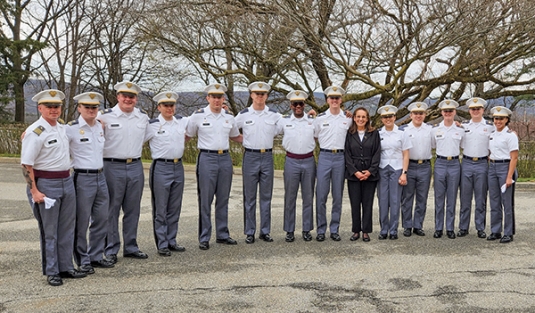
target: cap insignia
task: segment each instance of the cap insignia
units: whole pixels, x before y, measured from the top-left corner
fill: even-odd
[[[333,87],[332,89],[333,91],[337,91],[338,88],[337,87]]]
[[[389,108],[387,107],[383,109],[387,112],[389,111]]]
[[[260,82],[258,85],[259,88],[262,88],[263,86],[262,82],[261,84]]]
[[[449,102],[451,101],[447,100],[444,102],[448,105],[451,103]]]
[[[217,90],[218,88],[219,90],[220,86],[219,84],[215,84],[214,86]]]
[[[500,106],[499,108],[498,106],[496,109],[497,112],[500,112],[501,110]]]
[[[49,92],[50,96],[55,97],[57,93],[56,91],[51,91]]]
[[[419,108],[421,107],[421,104],[420,105],[419,103],[415,105]]]
[[[296,91],[295,94],[297,96],[301,93],[298,91]]]
[[[127,84],[126,82],[126,86],[129,88],[130,88],[134,85],[132,83],[128,82]]]
[[[473,102],[476,103],[478,102],[478,99],[473,99]]]
[[[92,100],[93,99],[96,97],[96,94],[92,93],[90,93],[89,96]]]

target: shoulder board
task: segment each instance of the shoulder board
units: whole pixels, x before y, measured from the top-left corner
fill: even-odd
[[[282,118],[289,118],[292,116],[289,114],[285,114],[287,115],[283,115]]]
[[[183,117],[181,115],[177,114],[174,116],[176,119],[182,119]]]
[[[459,128],[464,129],[463,125],[458,125],[460,126],[456,126]]]
[[[40,136],[45,129],[44,127],[40,125],[41,126],[36,127],[33,131],[35,133],[39,136]]]
[[[486,125],[493,125],[493,122],[488,120],[486,120]]]
[[[148,113],[144,110],[140,108],[140,110],[139,108],[140,113],[148,115],[146,114]]]
[[[200,113],[204,113],[204,109],[202,108],[198,109],[195,113],[196,114]]]
[[[326,115],[326,114],[324,111],[322,114],[321,112],[318,116],[318,117]]]
[[[310,114],[306,116],[310,119],[315,119],[316,117],[316,115]]]
[[[248,108],[247,108],[243,109],[243,110],[238,113],[240,114],[247,113],[249,111]]]
[[[234,116],[235,115],[231,112],[226,110],[224,112],[227,114]]]
[[[76,125],[80,122],[77,120],[73,120],[71,121],[70,121],[67,123],[69,126]]]
[[[152,124],[160,121],[159,120],[158,118],[154,118],[154,119],[149,120],[149,124]]]
[[[440,124],[438,123],[430,125],[434,128],[438,127]]]
[[[60,117],[57,121],[58,123],[64,125],[65,123],[66,122],[62,119]]]
[[[271,108],[269,108],[269,111],[274,113],[278,113],[277,112],[275,109]]]
[[[462,124],[468,124],[471,122],[467,120],[468,121],[463,121]]]
[[[399,125],[398,130],[404,131],[408,126],[408,124],[405,124],[400,126]]]
[[[111,113],[112,111],[111,107],[110,109],[109,107],[108,109],[100,110],[100,113],[103,114]]]

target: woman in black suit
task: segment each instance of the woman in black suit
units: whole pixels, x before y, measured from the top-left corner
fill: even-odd
[[[370,241],[369,233],[372,233],[372,213],[373,201],[377,183],[379,179],[378,172],[381,152],[380,139],[379,133],[371,125],[369,113],[366,108],[360,107],[355,110],[353,118],[354,122],[349,129],[346,138],[344,154],[345,154],[346,172],[347,182],[352,214],[352,228],[353,234],[350,239],[352,241],[359,240],[361,230],[362,232],[363,241],[368,242]]]

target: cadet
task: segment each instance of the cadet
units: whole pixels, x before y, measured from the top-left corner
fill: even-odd
[[[419,236],[425,236],[423,229],[423,224],[426,212],[427,202],[431,178],[432,137],[431,134],[432,128],[423,122],[426,116],[427,104],[423,102],[413,102],[408,108],[412,122],[399,127],[404,130],[404,134],[412,143],[412,148],[409,149],[409,164],[407,176],[407,184],[403,188],[401,205],[402,217],[402,225],[404,229],[403,235],[407,237],[411,236],[411,231]],[[413,202],[414,204],[414,215],[413,212]]]
[[[459,231],[457,235],[461,237],[468,235],[471,215],[472,197],[474,197],[475,203],[475,207],[474,218],[478,238],[486,238],[485,228],[486,224],[486,212],[488,169],[488,151],[490,134],[494,131],[493,123],[483,120],[484,107],[486,106],[486,101],[478,97],[467,100],[471,120],[462,124],[465,132],[462,148],[463,148],[463,154],[461,168],[460,193]]]
[[[117,93],[118,104],[112,108],[101,112],[98,117],[105,125],[104,170],[109,190],[110,200],[107,241],[106,258],[113,263],[117,263],[117,255],[121,245],[118,224],[121,207],[123,211],[123,257],[145,259],[149,256],[140,250],[137,243],[137,232],[140,213],[140,205],[144,184],[144,174],[141,159],[142,148],[146,129],[148,124],[148,118],[145,112],[135,107],[138,100],[138,95],[141,91],[140,87],[131,82],[122,82],[113,86]]]
[[[208,250],[212,231],[211,216],[211,206],[215,195],[216,198],[215,207],[216,239],[217,243],[236,245],[236,241],[230,237],[228,226],[228,204],[231,187],[233,170],[232,162],[229,152],[229,138],[234,141],[241,142],[242,138],[236,125],[233,115],[221,109],[224,99],[224,94],[227,90],[226,86],[219,84],[212,84],[205,88],[209,105],[196,111],[189,119],[186,133],[187,137],[198,137],[198,147],[200,151],[198,158],[196,171],[198,188],[199,212],[199,249]]]
[[[272,150],[273,146],[273,139],[277,134],[277,122],[282,116],[274,110],[266,106],[267,95],[271,88],[269,84],[261,82],[254,82],[248,86],[253,104],[239,113],[236,118],[237,127],[243,131],[243,145],[245,149],[242,168],[243,176],[244,210],[244,233],[246,237],[246,243],[251,244],[255,242],[256,224],[256,207],[257,189],[259,193],[260,219],[260,232],[259,239],[269,242],[274,241],[270,235],[271,225],[271,204],[273,188],[274,170]]]
[[[444,206],[446,201],[446,229],[448,238],[455,239],[454,225],[455,217],[455,209],[461,171],[459,160],[460,148],[464,135],[464,129],[455,125],[454,119],[458,105],[456,101],[447,99],[440,102],[438,106],[444,119],[443,121],[432,129],[433,148],[436,148],[436,160],[434,168],[435,219],[435,229],[434,238],[438,238],[442,237],[444,224]]]
[[[345,173],[345,161],[344,152],[345,140],[347,133],[352,121],[351,117],[346,117],[345,113],[341,110],[342,98],[346,90],[336,86],[332,86],[325,89],[324,92],[329,106],[328,110],[318,115],[314,123],[315,131],[314,137],[318,139],[320,147],[320,153],[318,158],[317,173],[316,199],[317,241],[324,241],[327,227],[327,211],[326,204],[328,195],[332,185],[332,206],[330,228],[330,238],[336,241],[342,240],[339,234],[340,219],[342,212],[342,203]]]
[[[306,116],[304,112],[305,102],[309,95],[302,90],[296,90],[287,94],[287,97],[290,101],[290,106],[293,113],[280,119],[277,124],[279,134],[284,134],[282,144],[286,151],[286,155],[284,169],[284,184],[285,188],[284,203],[284,231],[287,232],[285,240],[292,243],[295,239],[296,202],[299,186],[301,184],[302,206],[302,236],[305,241],[311,241],[312,239],[310,232],[313,228],[313,199],[316,171],[316,165],[313,152],[314,152],[315,146],[313,118]]]
[[[76,203],[74,186],[70,173],[69,144],[64,125],[58,122],[61,112],[62,101],[66,97],[60,90],[50,89],[38,93],[31,100],[38,102],[38,107],[41,117],[27,128],[22,142],[21,161],[24,176],[28,184],[27,189],[27,195],[40,230],[42,265],[42,273],[47,276],[48,285],[58,286],[63,284],[62,278],[78,278],[85,277],[86,273],[74,269],[73,258],[74,235],[76,215]]]
[[[409,149],[412,148],[412,143],[395,124],[397,108],[391,105],[386,105],[379,108],[378,112],[384,125],[379,131],[381,139],[381,154],[379,168],[379,175],[380,177],[377,192],[379,207],[380,222],[381,230],[379,236],[379,240],[383,240],[388,237],[393,240],[398,239],[398,230],[402,188],[407,184],[407,172],[409,161]]]
[[[105,141],[103,129],[101,123],[96,119],[100,102],[104,100],[101,94],[94,92],[86,92],[73,97],[78,103],[78,110],[80,117],[76,120],[69,122],[66,131],[69,138],[70,153],[74,172],[73,179],[76,191],[76,227],[74,257],[81,270],[89,274],[95,273],[94,267],[109,268],[114,267],[113,263],[103,259],[107,232],[109,208],[109,194],[103,170],[103,150]],[[89,227],[89,242],[86,238]]]
[[[515,133],[508,128],[512,111],[502,106],[497,106],[491,109],[495,126],[495,130],[490,136],[489,141],[490,159],[488,183],[489,189],[489,199],[491,211],[491,235],[487,237],[487,240],[495,240],[500,239],[500,243],[508,243],[512,241],[515,233],[514,202],[514,196],[515,180],[517,176],[516,169],[519,149],[518,138]],[[504,236],[501,238],[502,220]]]
[[[178,94],[174,92],[161,92],[152,99],[158,103],[157,108],[160,113],[157,118],[150,120],[145,140],[150,140],[150,147],[153,161],[150,168],[149,185],[151,189],[151,199],[154,235],[158,253],[163,256],[171,256],[171,251],[185,252],[185,247],[179,245],[176,240],[184,187],[184,171],[182,160],[185,144],[185,133],[187,125],[187,119],[179,115],[175,115],[176,105]]]

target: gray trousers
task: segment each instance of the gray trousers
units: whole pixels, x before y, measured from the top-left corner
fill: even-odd
[[[74,173],[74,181],[76,192],[76,232],[74,248],[74,259],[78,265],[90,264],[90,262],[102,260],[105,248],[109,213],[109,193],[105,177],[103,173]],[[89,242],[87,235],[88,227],[89,229]]]
[[[269,234],[271,227],[271,204],[273,188],[274,171],[273,162],[273,157],[272,152],[258,153],[260,152],[248,152],[244,152],[242,169],[244,205],[244,235],[254,235],[256,231],[256,207],[257,189],[259,193],[260,219],[260,234]]]
[[[184,169],[181,160],[176,163],[162,160],[154,160],[151,166],[149,174],[149,184],[151,191],[152,217],[153,219],[153,230],[157,249],[167,248],[171,245],[177,244],[176,239],[178,231],[178,224],[182,205],[182,201],[184,186]]]
[[[294,232],[296,221],[296,203],[299,185],[301,185],[302,206],[302,231],[309,231],[313,229],[313,205],[314,189],[316,173],[316,166],[314,156],[304,159],[297,159],[286,156],[284,170],[284,185],[285,189],[284,204],[284,232]]]
[[[509,167],[509,163],[490,163],[489,166],[488,186],[489,188],[489,198],[491,213],[490,217],[491,221],[491,233],[502,233],[502,222],[503,224],[503,234],[510,236],[515,234],[514,200],[514,192],[515,184],[506,189],[505,193],[501,193],[501,186],[505,184]],[[516,180],[516,172],[512,179]]]
[[[29,188],[27,188],[27,195],[35,217],[38,223],[40,234],[40,240],[42,260],[42,269],[43,275],[56,275],[62,272],[74,269],[72,256],[73,258],[74,237],[76,214],[76,203],[74,185],[71,177],[61,179],[52,179],[40,178],[36,180],[36,185],[39,191],[43,193],[47,197],[56,200],[53,206],[46,210],[45,203],[33,204],[31,194]]]
[[[418,229],[422,229],[426,211],[428,195],[431,179],[431,166],[429,162],[420,164],[411,162],[409,164],[407,176],[407,185],[403,186],[401,207],[402,213],[402,226],[406,229],[411,228]],[[414,214],[413,211],[413,202],[414,204]]]
[[[345,164],[344,153],[333,153],[321,151],[318,160],[316,190],[316,210],[317,234],[325,234],[327,226],[327,211],[326,204],[329,192],[332,184],[332,206],[330,228],[330,233],[338,233],[340,224],[340,220],[342,212],[342,201],[344,185]]]
[[[389,165],[383,169],[379,169],[380,178],[377,189],[378,202],[379,206],[380,224],[381,229],[380,234],[384,235],[388,234],[397,235],[399,220],[402,187],[399,183],[399,178],[403,169],[395,170]]]
[[[215,210],[216,239],[225,239],[229,237],[228,220],[228,205],[233,173],[232,162],[229,153],[219,154],[200,152],[197,162],[197,167],[196,171],[197,177],[199,212],[199,242],[210,242],[212,228],[211,219],[211,207],[214,197],[216,197]]]
[[[104,161],[104,171],[109,190],[110,198],[108,225],[107,243],[105,255],[117,254],[120,248],[120,239],[118,227],[118,223],[121,207],[123,211],[123,252],[126,254],[133,253],[140,250],[137,244],[137,232],[140,213],[140,205],[144,184],[144,175],[142,163],[140,160],[128,164],[120,162]]]
[[[454,231],[455,213],[455,209],[461,173],[461,167],[458,159],[448,160],[437,158],[434,167],[434,182],[435,204],[435,231],[442,231],[444,227],[444,215],[446,215],[446,231]],[[445,202],[446,204],[446,214],[444,214]]]
[[[461,166],[462,170],[460,185],[460,204],[459,225],[459,229],[468,230],[470,225],[472,202],[472,198],[475,197],[475,211],[474,215],[476,230],[483,231],[486,225],[487,188],[488,182],[488,163],[487,159],[475,161],[469,158],[463,158]]]

